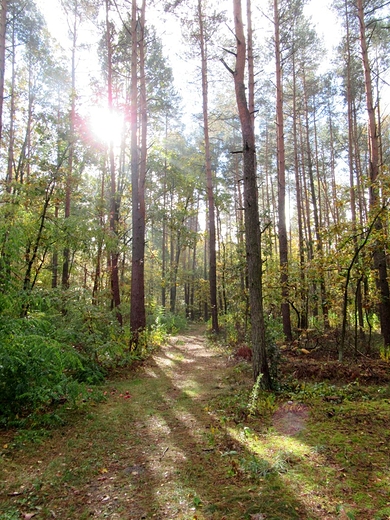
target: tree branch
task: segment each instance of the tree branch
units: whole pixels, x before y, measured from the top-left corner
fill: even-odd
[[[235,73],[236,72],[232,70],[227,64],[223,58],[220,58],[220,60],[222,63],[231,74],[234,75]]]

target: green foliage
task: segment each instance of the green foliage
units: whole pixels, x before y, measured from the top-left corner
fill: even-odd
[[[234,347],[244,342],[248,339],[248,332],[247,327],[245,321],[245,314],[243,309],[240,309],[236,312],[230,312],[219,317],[219,321],[222,332],[223,339],[226,344],[230,347]]]
[[[59,293],[53,291],[52,299],[45,293],[37,293],[30,297],[30,313],[26,318],[12,317],[12,310],[4,298],[2,300],[4,311],[0,319],[0,423],[5,424],[28,416],[33,423],[32,412],[41,414],[49,406],[66,402],[74,405],[90,397],[86,386],[102,381],[108,365],[112,366],[123,353],[124,345],[120,343],[116,328],[111,320],[102,319],[102,313],[94,312],[80,299],[66,300],[59,298]]]
[[[195,508],[197,508],[201,507],[202,503],[202,501],[198,496],[194,496],[192,502]]]
[[[279,367],[281,360],[281,353],[276,341],[283,339],[284,336],[283,331],[283,327],[280,319],[276,319],[271,315],[265,316],[266,336],[266,348],[269,365],[270,373],[272,380],[274,389],[278,388],[278,375]]]
[[[268,417],[275,411],[276,407],[276,398],[274,394],[266,392],[261,389],[261,373],[255,383],[252,389],[249,400],[248,405],[248,412],[249,416]]]
[[[78,385],[74,383],[74,376],[82,372],[83,366],[80,357],[76,351],[70,347],[60,343],[52,337],[53,328],[48,320],[40,317],[32,317],[24,319],[9,319],[2,317],[0,325],[0,405],[3,416],[13,417],[31,410],[37,410],[54,402],[65,400],[75,401],[79,392]]]
[[[18,520],[21,518],[17,509],[12,507],[5,511],[1,513],[0,514],[0,520]]]
[[[25,318],[15,317],[21,307],[17,298],[0,297],[1,316],[0,321],[0,424],[5,425],[29,417],[29,424],[41,425],[47,420],[49,425],[54,414],[44,415],[47,408],[57,404],[70,403],[75,407],[87,400],[100,398],[90,386],[101,383],[109,370],[119,366],[125,366],[142,357],[165,342],[168,334],[183,329],[187,323],[184,318],[165,313],[159,308],[149,320],[149,327],[141,336],[137,352],[131,352],[129,327],[120,327],[114,313],[106,308],[91,304],[87,294],[80,290],[34,290],[28,296],[29,315]]]
[[[253,454],[249,457],[245,458],[240,461],[240,469],[253,479],[264,478],[274,475],[278,475],[286,473],[294,463],[299,462],[299,459],[293,452],[280,450],[273,456],[271,461]]]
[[[184,330],[187,326],[187,321],[185,317],[181,315],[173,314],[167,311],[163,307],[155,306],[152,311],[147,318],[147,325],[150,330],[155,332],[160,331],[162,335],[175,334]]]
[[[248,474],[253,478],[264,478],[274,473],[274,469],[270,463],[266,460],[258,457],[253,454],[249,459],[245,459],[241,460],[240,468],[244,473]]]
[[[390,347],[388,346],[381,346],[380,349],[379,356],[380,354],[380,359],[381,359],[387,363],[389,363],[390,361]]]
[[[261,384],[262,374],[259,374],[253,387],[251,392],[250,397],[248,404],[248,407],[249,415],[254,415],[257,407],[258,399],[261,388]]]
[[[320,398],[322,399],[331,397],[340,400],[340,402],[344,400],[353,400],[357,398],[361,398],[364,400],[368,400],[369,396],[365,394],[357,382],[354,382],[341,386],[334,385],[327,382],[305,382],[291,381],[283,386],[283,394],[298,400],[307,401]]]
[[[336,507],[336,511],[338,514],[338,516],[343,516],[343,518],[346,517],[351,520],[356,520],[356,516],[350,511],[347,511],[344,506],[340,505],[339,505],[337,506]]]

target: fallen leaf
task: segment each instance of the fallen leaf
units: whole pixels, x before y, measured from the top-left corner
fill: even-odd
[[[37,513],[25,513],[24,515],[23,513],[23,518],[27,520],[29,520],[35,516],[36,516]]]

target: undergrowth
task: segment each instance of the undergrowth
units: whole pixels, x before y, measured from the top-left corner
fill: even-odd
[[[169,333],[179,330],[184,321],[165,314],[160,309],[148,317],[149,327],[140,337],[139,346],[136,351],[130,349],[129,327],[120,327],[114,313],[91,304],[80,291],[73,292],[51,291],[50,293],[38,292],[31,296],[28,307],[29,311],[26,317],[18,317],[18,309],[12,307],[10,300],[1,300],[0,333],[0,427],[29,424],[45,421],[48,416],[55,417],[55,409],[65,404],[75,407],[89,400],[100,399],[96,386],[102,383],[112,369],[130,365],[134,362],[148,356],[150,352],[164,343]]]
[[[386,385],[364,385],[358,381],[350,383],[341,380],[336,384],[282,378],[279,391],[265,392],[258,381],[253,384],[250,364],[223,356],[218,348],[202,357],[200,344],[193,338],[187,346],[184,340],[173,342],[140,371],[108,381],[104,386],[107,402],[93,404],[86,401],[84,413],[74,413],[74,423],[52,430],[20,428],[18,435],[3,434],[0,445],[4,479],[0,486],[3,514],[2,520],[18,519],[35,512],[40,518],[82,518],[98,517],[115,518],[180,518],[204,520],[266,519],[271,520],[317,520],[326,519],[387,520],[390,515],[388,465],[388,425],[390,390]],[[293,411],[303,407],[306,413],[298,431],[284,431],[275,418],[294,421]]]

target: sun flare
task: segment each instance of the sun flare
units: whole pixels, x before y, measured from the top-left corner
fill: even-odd
[[[92,132],[98,140],[106,144],[111,142],[115,145],[119,145],[121,142],[124,126],[124,119],[123,114],[117,111],[113,110],[110,111],[107,107],[102,107],[94,106],[90,112],[90,126]]]

